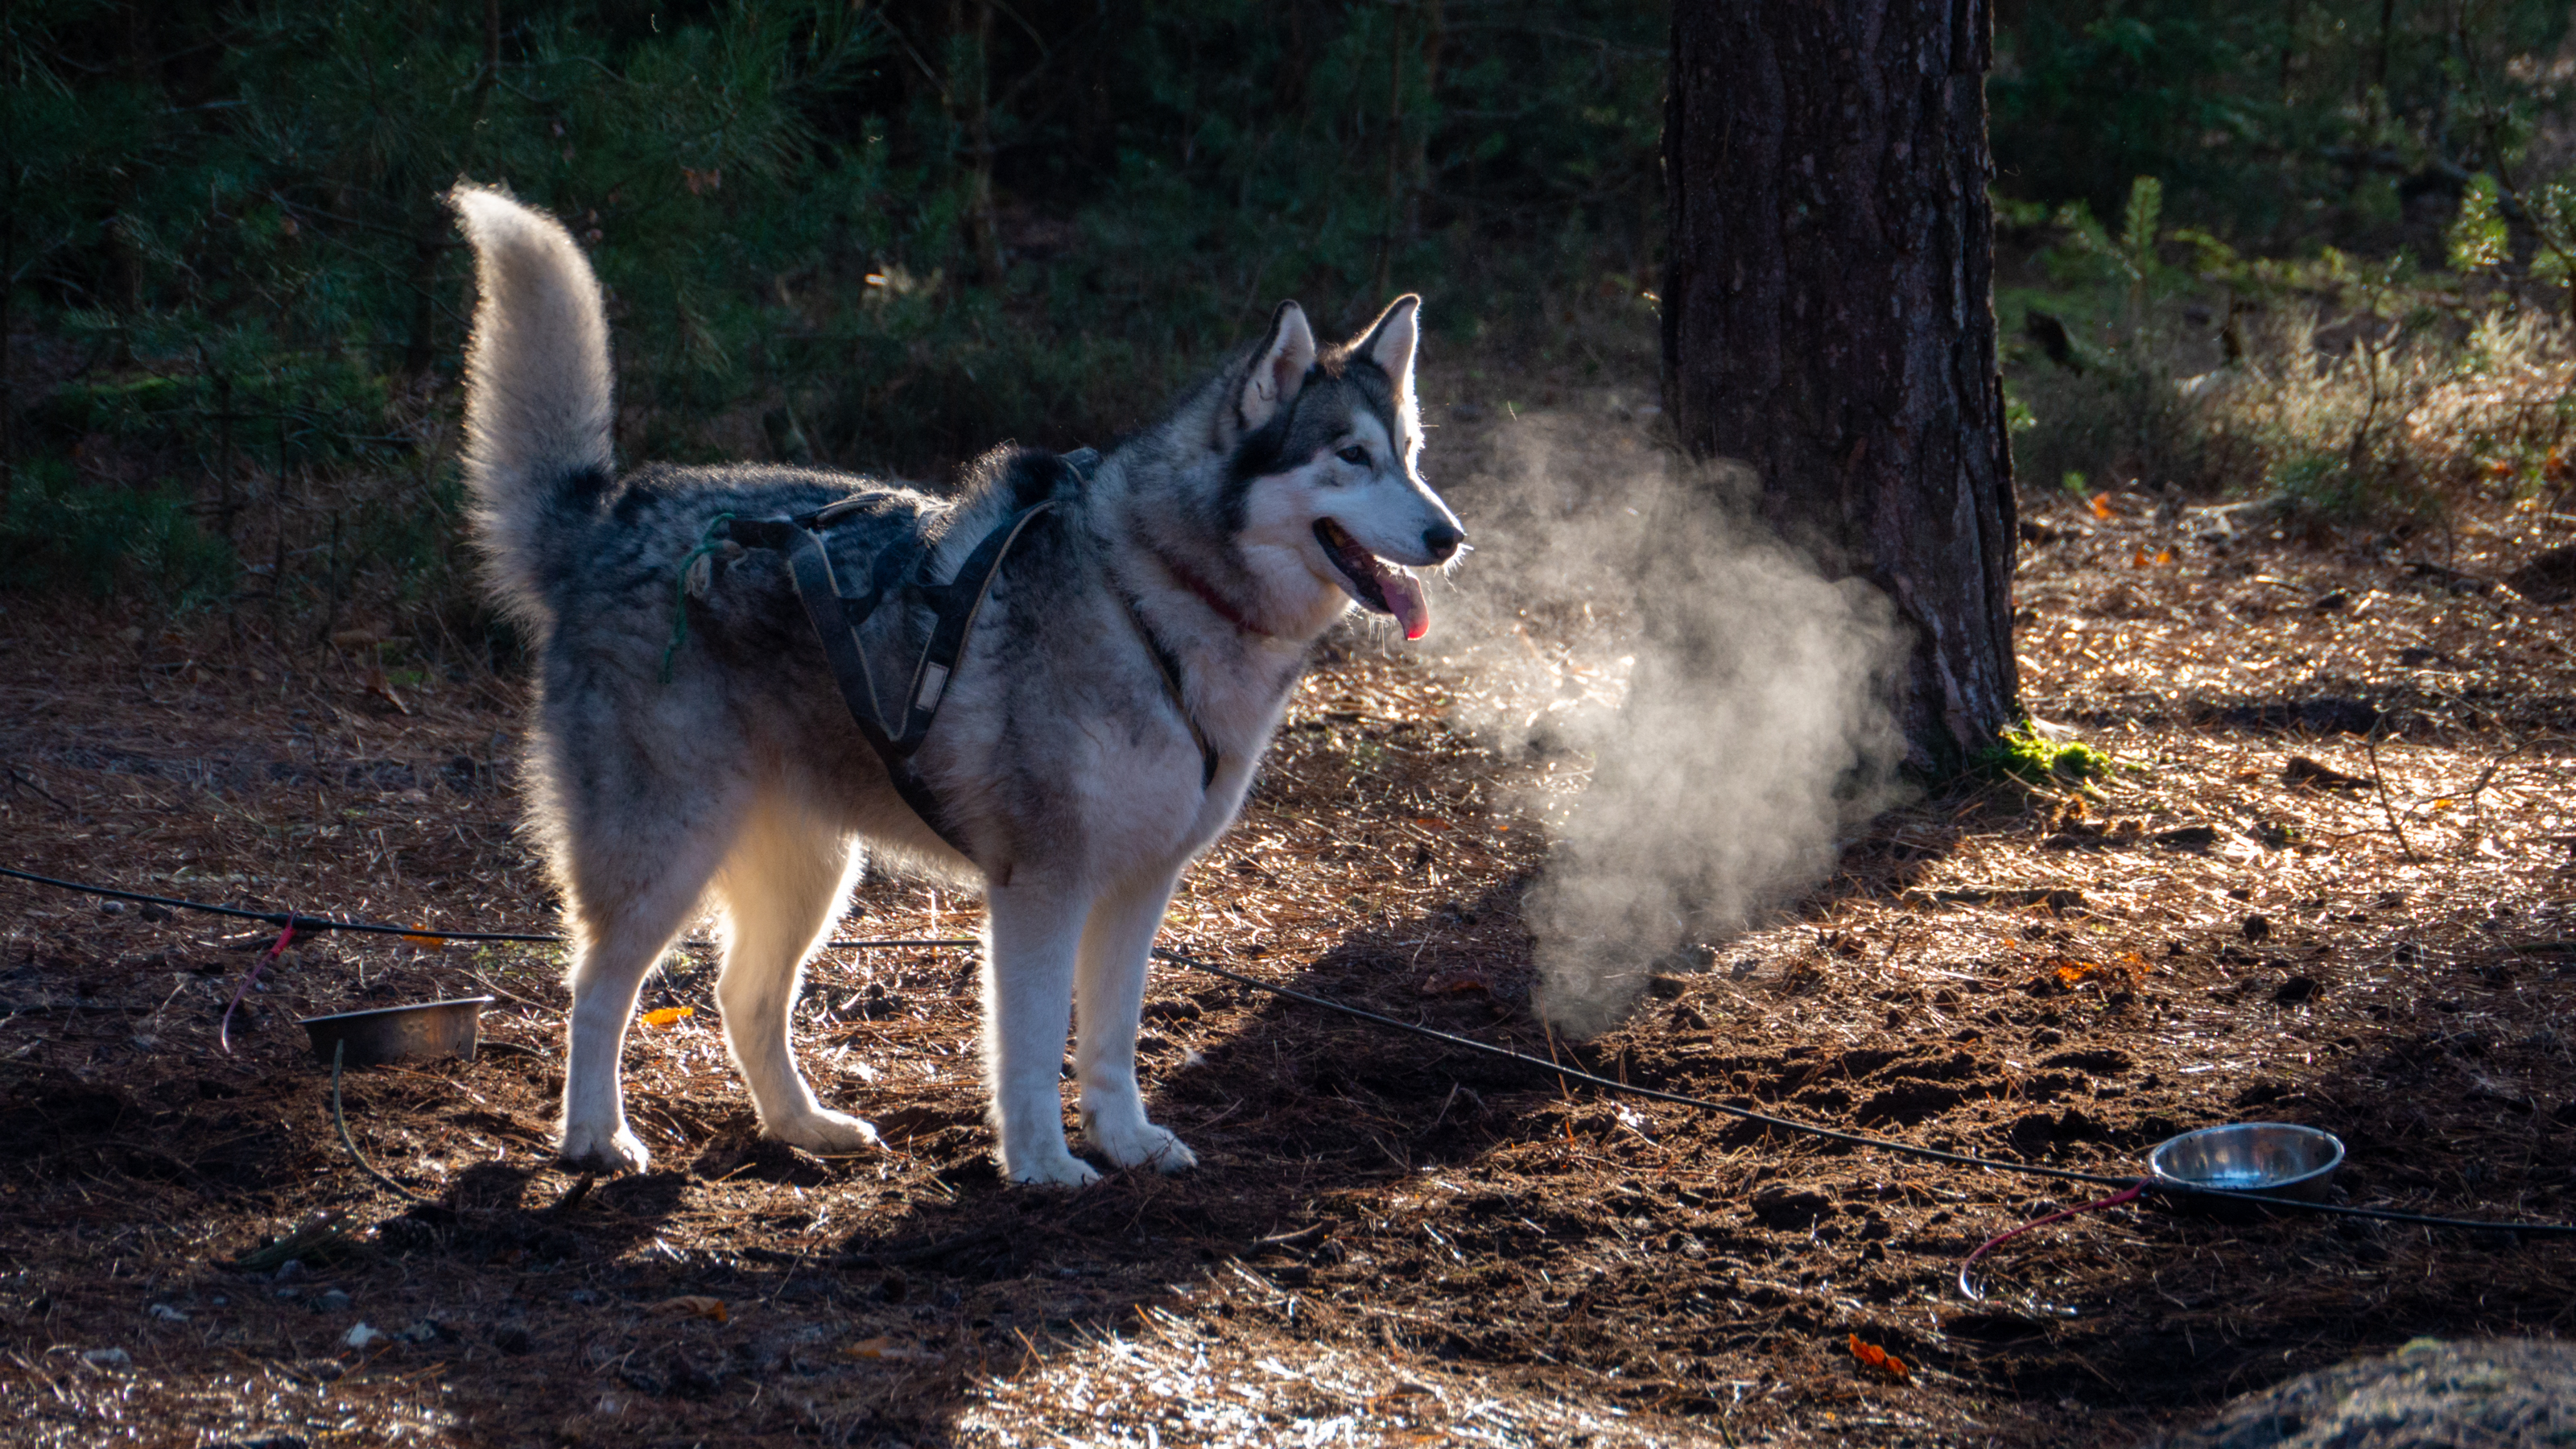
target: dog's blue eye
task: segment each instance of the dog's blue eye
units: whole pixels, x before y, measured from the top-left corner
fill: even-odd
[[[1351,445],[1339,451],[1337,455],[1342,461],[1357,466],[1366,465],[1370,458],[1365,448],[1359,445]]]

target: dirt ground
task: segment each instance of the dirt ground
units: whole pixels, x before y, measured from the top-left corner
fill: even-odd
[[[2030,1233],[1980,1264],[1984,1301],[1959,1296],[1959,1260],[1987,1235],[2075,1199],[2062,1186],[1772,1137],[1711,1113],[1607,1096],[1174,968],[1157,968],[1143,1050],[1150,1098],[1202,1159],[1188,1177],[1119,1174],[1071,1195],[1005,1188],[980,1113],[969,952],[835,949],[814,966],[799,1037],[819,1089],[885,1129],[885,1156],[828,1162],[757,1140],[719,1039],[708,950],[678,951],[644,1002],[690,1013],[635,1034],[629,1098],[658,1170],[584,1187],[546,1162],[563,995],[557,951],[323,936],[295,942],[216,1042],[219,1018],[251,961],[234,924],[0,884],[0,1278],[0,1438],[44,1445],[147,1444],[2124,1444],[2287,1376],[2424,1335],[2559,1334],[2576,1306],[2576,1245],[2319,1219],[2229,1223],[2121,1207]],[[1530,948],[1517,905],[1545,854],[1544,801],[1580,782],[1567,760],[1502,755],[1461,722],[1457,680],[1362,640],[1340,641],[1304,686],[1246,817],[1190,876],[1163,942],[1264,979],[1661,1087],[1938,1146],[2122,1174],[2172,1132],[2241,1118],[2312,1122],[2350,1144],[2341,1200],[2476,1217],[2576,1218],[2576,891],[2574,606],[2497,582],[2576,530],[2566,504],[2474,509],[2453,535],[2379,539],[2115,497],[2034,503],[2018,591],[2027,705],[2121,763],[2095,794],[1986,784],[1916,801],[1850,842],[1826,887],[1656,990],[1627,1028],[1579,1048],[1548,1041],[1528,1009]],[[0,596],[0,863],[157,893],[453,929],[553,929],[544,877],[517,835],[517,686],[423,667],[400,641],[275,629],[256,612],[191,623]],[[371,1185],[342,1149],[298,1016],[475,993],[494,995],[481,1057],[352,1072],[343,1106],[356,1145],[428,1206]],[[973,902],[871,879],[841,934],[913,938],[971,934]]]

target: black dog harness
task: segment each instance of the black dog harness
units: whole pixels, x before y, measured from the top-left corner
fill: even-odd
[[[911,759],[926,739],[980,612],[1011,550],[1040,516],[1075,498],[1100,462],[1100,454],[1088,448],[1057,458],[1058,474],[1050,495],[1017,509],[983,538],[945,585],[914,577],[928,569],[930,550],[918,537],[887,548],[877,557],[864,594],[844,593],[824,544],[823,531],[838,522],[882,510],[892,501],[884,495],[858,495],[785,520],[724,518],[709,527],[708,536],[781,553],[854,724],[883,763],[894,789],[930,830],[962,855],[974,859]],[[913,663],[898,712],[885,710],[858,633],[879,606],[893,597],[927,610],[935,620],[923,649]],[[1202,790],[1212,783],[1220,762],[1218,752],[1186,705],[1177,659],[1147,625],[1131,596],[1113,588],[1152,659],[1165,689],[1203,757]]]

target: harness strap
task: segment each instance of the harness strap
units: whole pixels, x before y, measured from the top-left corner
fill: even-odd
[[[921,568],[929,549],[917,541],[878,552],[865,595],[843,594],[820,531],[855,514],[887,507],[882,499],[861,495],[788,519],[721,518],[709,524],[701,552],[720,534],[739,544],[781,552],[852,720],[883,764],[893,787],[924,824],[961,855],[973,859],[910,758],[924,742],[980,612],[1010,551],[1037,518],[1077,492],[1101,461],[1095,450],[1083,449],[1060,458],[1063,469],[1052,495],[1021,508],[982,538],[948,583],[901,582]],[[857,630],[888,597],[899,594],[932,612],[936,621],[908,682],[898,730],[880,700]],[[1170,700],[1202,756],[1202,791],[1212,785],[1221,756],[1187,705],[1179,662],[1144,620],[1133,598],[1115,588],[1128,619],[1144,643]]]
[[[894,738],[895,746],[907,755],[918,749],[925,737],[970,632],[1006,556],[1028,526],[1057,503],[1052,497],[1023,508],[986,536],[963,563],[950,583],[943,585],[918,584],[906,591],[935,614],[938,623],[915,668],[908,691],[902,733]]]
[[[862,737],[878,755],[896,792],[932,832],[971,861],[973,856],[948,823],[936,796],[910,762],[910,750],[902,748],[884,730],[854,622],[847,611],[820,535],[790,523],[784,551],[793,580],[846,705]]]
[[[1116,591],[1129,621],[1144,644],[1161,680],[1168,698],[1181,718],[1202,757],[1202,792],[1211,786],[1221,762],[1220,754],[1186,703],[1179,661],[1145,621],[1135,599],[1122,588]]]

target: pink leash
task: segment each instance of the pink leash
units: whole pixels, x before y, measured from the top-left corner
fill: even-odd
[[[1991,1250],[2035,1228],[2095,1210],[2127,1203],[2140,1197],[2149,1184],[2142,1180],[2116,1194],[2038,1218],[1988,1239],[1968,1256],[1959,1270],[1958,1281],[1961,1294],[1972,1300],[1981,1300],[1983,1295],[1973,1288],[1969,1274],[1975,1262]]]
[[[245,975],[229,1003],[219,1026],[219,1045],[228,1056],[232,1051],[229,1042],[229,1023],[244,996],[266,966],[284,951],[295,935],[295,928],[291,919],[282,929],[275,943],[256,961]]]

